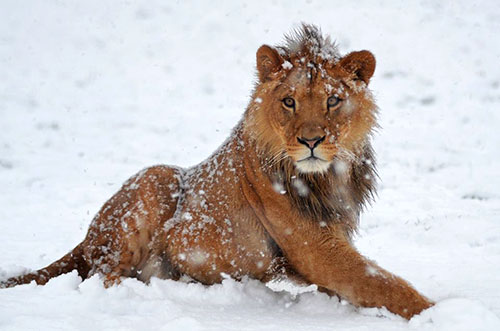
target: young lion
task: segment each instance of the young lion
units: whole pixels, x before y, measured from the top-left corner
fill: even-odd
[[[44,285],[49,279],[76,269],[83,280],[95,274],[103,275],[106,287],[118,283],[122,277],[135,277],[147,283],[151,277],[178,279],[184,275],[204,284],[219,283],[225,273],[237,279],[245,275],[264,281],[287,275],[304,282],[317,284],[322,291],[345,298],[355,305],[367,307],[384,307],[408,319],[433,305],[406,282],[360,255],[352,244],[352,234],[356,231],[359,215],[365,203],[373,197],[376,172],[370,137],[376,123],[377,108],[367,86],[375,68],[375,57],[368,51],[353,52],[342,57],[333,43],[314,26],[304,25],[297,31],[286,38],[286,45],[274,47],[263,45],[257,51],[258,82],[246,112],[226,142],[210,157],[199,165],[186,169],[168,166],[155,166],[142,171],[127,181],[96,215],[83,242],[62,258],[41,270],[9,279],[1,283],[0,287],[9,287],[34,281]]]

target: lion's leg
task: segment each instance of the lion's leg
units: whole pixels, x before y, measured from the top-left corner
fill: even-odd
[[[362,256],[341,233],[339,229],[334,229],[330,232],[313,231],[309,229],[294,237],[294,244],[285,242],[283,250],[296,270],[305,278],[323,288],[330,294],[336,294],[356,305],[366,307],[385,307],[390,311],[408,319],[433,305],[430,301],[420,294],[409,284],[404,280],[390,273],[371,261]],[[298,246],[296,242],[307,243]]]
[[[352,245],[342,225],[330,224],[326,226],[321,226],[316,222],[304,219],[296,214],[290,214],[284,217],[282,211],[290,207],[285,197],[279,196],[269,200],[260,199],[255,190],[258,186],[252,186],[244,181],[242,188],[247,199],[254,209],[264,226],[295,270],[302,276],[310,282],[334,292],[356,305],[367,307],[385,307],[390,311],[408,319],[434,304],[420,294],[404,280],[384,270],[371,261],[363,257]]]
[[[83,257],[90,267],[90,275],[97,273],[105,275],[105,285],[109,286],[119,282],[121,277],[138,277],[147,260],[151,258],[153,238],[158,236],[163,230],[164,222],[172,217],[175,212],[180,191],[179,180],[179,170],[163,166],[158,166],[144,170],[126,182],[123,186],[101,209],[94,219],[89,229],[87,236],[82,244],[83,252]]]
[[[407,282],[401,278],[383,269],[374,262],[369,260],[364,257],[353,247],[349,241],[341,239],[337,239],[334,245],[331,259],[335,265],[330,271],[333,274],[330,281],[325,287],[336,292],[340,295],[356,305],[366,307],[385,307],[390,311],[408,319],[433,305],[433,303],[423,296],[417,291]]]

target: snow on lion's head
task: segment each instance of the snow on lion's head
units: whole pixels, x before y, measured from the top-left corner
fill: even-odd
[[[368,51],[364,50],[341,56],[335,44],[327,37],[323,37],[320,30],[314,26],[304,24],[285,38],[285,44],[274,47],[263,45],[257,51],[258,82],[246,115],[247,127],[259,147],[271,162],[289,162],[299,174],[321,174],[337,167],[354,155],[358,149],[362,149],[376,123],[376,108],[371,94],[367,87],[375,69],[375,57]]]

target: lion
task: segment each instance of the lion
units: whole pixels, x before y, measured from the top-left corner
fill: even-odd
[[[124,277],[134,277],[147,283],[152,277],[177,280],[183,277],[208,285],[221,282],[228,275],[236,280],[246,276],[266,282],[283,276],[307,284],[316,284],[321,291],[344,298],[354,305],[364,307],[385,307],[390,311],[408,319],[434,304],[404,281],[360,254],[353,245],[353,236],[357,229],[359,216],[366,203],[372,200],[375,192],[376,170],[371,141],[378,110],[368,86],[375,69],[375,58],[371,52],[364,50],[341,56],[336,45],[315,26],[304,24],[285,37],[285,44],[274,47],[263,44],[256,53],[258,80],[244,115],[229,137],[216,152],[200,164],[188,169],[164,165],[154,166],[143,170],[125,182],[119,191],[107,201],[94,218],[83,241],[61,259],[40,270],[8,279],[0,284],[5,288],[34,281],[40,285],[61,274],[76,270],[83,280],[97,274],[101,275],[106,288],[118,283]]]

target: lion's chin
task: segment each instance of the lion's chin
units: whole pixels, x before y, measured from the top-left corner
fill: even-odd
[[[309,158],[307,159],[294,162],[297,169],[300,173],[322,173],[326,172],[329,168],[332,162],[316,158]]]

